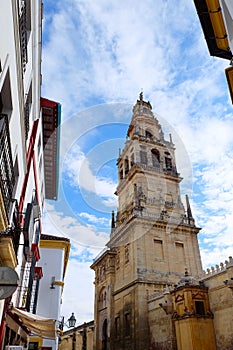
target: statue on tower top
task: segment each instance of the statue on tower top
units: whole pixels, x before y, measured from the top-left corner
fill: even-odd
[[[151,109],[152,109],[152,107],[149,101],[147,101],[147,102],[143,100],[143,91],[141,91],[139,95],[139,100],[137,100],[137,104],[145,106]]]

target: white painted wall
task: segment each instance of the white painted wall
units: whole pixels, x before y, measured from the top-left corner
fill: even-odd
[[[9,82],[8,97],[11,96],[11,109],[6,104],[2,112],[9,114],[9,122],[13,165],[18,158],[18,163],[19,175],[17,185],[15,188],[14,198],[19,201],[27,169],[26,157],[29,145],[33,122],[39,118],[38,131],[36,137],[34,150],[38,185],[38,191],[40,199],[40,206],[44,201],[44,181],[42,123],[40,110],[41,68],[41,27],[42,23],[41,6],[41,0],[27,0],[31,7],[31,31],[27,47],[28,57],[28,62],[26,66],[26,71],[22,73],[20,46],[19,25],[19,16],[21,0],[0,0],[0,59],[2,71],[0,73],[0,91],[2,92],[9,76]],[[22,212],[24,213],[28,202],[31,202],[34,191],[36,187],[33,165],[32,161],[29,171],[29,175]],[[25,141],[24,116],[24,107],[29,91],[31,85],[32,91],[32,105],[30,113],[30,127],[27,141]],[[17,272],[20,273],[23,262],[22,249],[20,245],[18,260]],[[0,323],[2,318],[2,307],[3,301],[0,301]],[[12,300],[14,303],[21,298],[16,297],[17,292],[15,292]],[[41,146],[38,152],[38,145],[39,137],[41,140]],[[41,158],[41,170],[39,167]],[[14,304],[16,307],[21,305]],[[23,243],[21,238],[21,244]]]
[[[60,314],[62,291],[62,286],[56,285],[55,283],[54,289],[50,289],[52,277],[55,277],[55,281],[63,282],[64,255],[64,249],[40,248],[40,259],[39,264],[42,268],[43,276],[40,282],[37,309],[37,314],[46,317],[55,319],[60,321]],[[57,349],[58,343],[58,339],[55,341],[47,339],[43,339],[43,346],[52,346],[53,350]]]
[[[42,268],[43,273],[43,277],[40,281],[40,285],[38,301],[37,308],[37,313],[45,317],[58,319],[60,314],[60,307],[62,291],[62,286],[55,285],[53,290],[51,287],[51,280],[54,275],[56,281],[63,281],[64,252],[64,250],[62,249],[44,248],[40,248],[40,259],[39,264]]]

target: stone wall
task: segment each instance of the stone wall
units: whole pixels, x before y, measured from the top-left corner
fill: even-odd
[[[173,321],[171,320],[172,314],[172,308],[170,308],[170,301],[168,296],[160,293],[156,293],[150,296],[148,302],[148,313],[150,333],[150,350],[175,350],[177,349],[176,345],[176,341]],[[161,306],[162,304],[167,306],[166,312]]]
[[[58,350],[93,350],[94,346],[93,344],[94,334],[94,321],[90,321],[92,322],[85,323],[81,325],[70,330],[66,331],[60,336],[60,340],[58,348]]]
[[[221,263],[212,268],[207,270],[202,280],[209,289],[209,294],[210,308],[214,316],[214,322],[215,334],[216,338],[217,350],[233,350],[233,259],[230,257],[225,263]]]

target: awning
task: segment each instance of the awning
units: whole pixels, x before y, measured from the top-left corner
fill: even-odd
[[[37,315],[12,307],[11,311],[9,312],[15,314],[20,318],[24,325],[30,329],[31,333],[32,333],[44,338],[56,339],[56,320],[52,319],[50,319]]]
[[[12,330],[18,335],[20,335],[21,338],[25,339],[26,343],[28,340],[28,332],[26,331],[29,331],[28,328],[22,328],[22,324],[20,324],[13,319],[11,315],[7,314],[6,317],[6,322],[8,327]]]

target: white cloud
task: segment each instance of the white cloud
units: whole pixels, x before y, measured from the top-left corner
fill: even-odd
[[[93,224],[102,224],[110,226],[109,224],[109,220],[105,219],[107,218],[101,217],[103,218],[95,216],[85,212],[81,212],[80,214],[79,212],[79,216],[82,218],[85,218],[86,219]]]
[[[109,239],[109,234],[100,229],[100,227],[96,227],[92,225],[88,225],[84,223],[79,220],[74,216],[69,216],[57,211],[52,205],[46,204],[46,211],[43,223],[43,232],[57,235],[66,237],[70,239],[72,244],[74,247],[79,246],[79,253],[81,254],[87,250],[85,249],[93,249],[93,257],[103,248]]]
[[[224,73],[227,63],[223,60],[210,57],[193,2],[182,0],[176,1],[176,6],[172,1],[156,0],[146,0],[135,5],[135,1],[127,0],[123,3],[101,0],[97,2],[89,0],[73,1],[67,0],[57,1],[55,13],[46,20],[46,6],[48,2],[44,0],[45,10],[44,33],[47,37],[43,50],[43,94],[62,103],[64,120],[78,111],[98,103],[121,102],[134,103],[142,87],[146,98],[152,102],[153,110],[167,120],[178,134],[184,146],[177,150],[178,169],[185,178],[184,190],[189,192],[194,216],[198,225],[204,227],[199,235],[202,249],[201,251],[205,266],[216,264],[233,254],[232,231],[233,196],[232,169],[233,132],[232,113]],[[86,155],[76,143],[71,147],[89,129],[105,123],[120,121],[128,123],[130,118],[123,105],[122,110],[118,109],[118,113],[112,113],[108,107],[97,109],[94,115],[92,109],[77,114],[75,119],[71,117],[72,123],[63,125],[61,158],[64,170],[72,186],[80,186],[81,190],[77,195],[81,196],[91,208],[107,212],[114,203],[114,193],[116,185],[110,177],[99,176],[99,170],[107,161],[117,156],[118,145],[111,140],[103,144],[104,152],[99,144]],[[56,226],[45,225],[50,232],[61,232],[74,240],[73,256],[85,259],[87,255],[86,247],[90,245],[89,251],[90,257],[95,255],[95,246],[101,246],[105,244],[108,234],[92,226],[97,219],[94,215],[81,211],[82,219],[89,219],[89,225],[84,226],[72,212],[67,213],[63,208],[67,201],[62,197],[57,206],[58,212],[52,209],[52,219]],[[72,263],[72,270],[80,267],[80,277],[89,278],[89,262],[81,265]],[[90,293],[87,284],[84,293]],[[82,308],[82,316],[87,312]],[[192,183],[195,192],[192,194]],[[74,293],[80,292],[78,287]],[[90,309],[85,303],[86,310]]]
[[[111,178],[101,177],[98,176],[97,173],[98,168],[94,169],[94,175],[93,173],[89,159],[85,155],[80,149],[79,145],[74,145],[70,152],[67,153],[63,166],[64,172],[64,176],[67,176],[70,182],[73,187],[79,187],[81,191],[86,190],[89,192],[95,193],[102,201],[106,205],[112,206],[116,204],[116,199],[114,195],[117,183],[113,182]]]
[[[70,316],[73,311],[76,318],[76,326],[83,323],[93,320],[94,316],[94,272],[90,268],[90,261],[86,262],[81,262],[74,259],[70,259],[67,270],[65,278],[65,282],[62,300],[61,311],[61,315],[64,315],[66,321]]]

